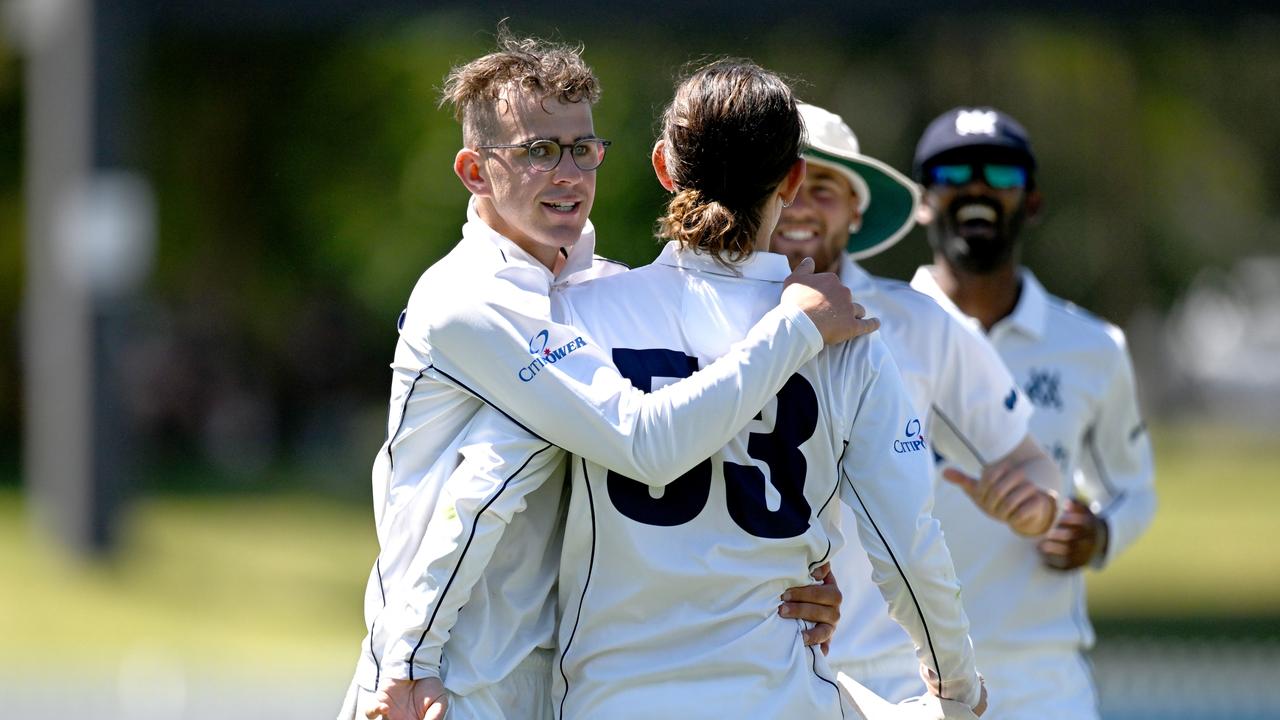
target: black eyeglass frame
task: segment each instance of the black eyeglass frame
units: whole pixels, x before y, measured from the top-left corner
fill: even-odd
[[[611,141],[603,138],[584,138],[568,144],[545,138],[539,138],[522,143],[514,144],[497,144],[479,145],[475,149],[524,149],[526,153],[526,159],[532,169],[538,172],[552,172],[558,167],[565,154],[565,150],[570,150],[569,154],[577,168],[584,172],[596,171],[603,163]],[[581,145],[585,145],[591,143],[599,143],[602,147],[598,164],[585,169],[579,162],[579,157],[573,154],[574,149]],[[545,169],[537,166],[531,153],[532,147],[540,143],[557,147],[557,156],[554,164]]]

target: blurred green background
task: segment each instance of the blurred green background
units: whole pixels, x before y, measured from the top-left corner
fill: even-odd
[[[884,9],[836,22],[803,11],[762,22],[714,22],[717,9],[701,9],[697,27],[676,30],[662,12],[637,17],[586,12],[567,22],[544,13],[448,10],[361,16],[358,22],[221,24],[173,23],[145,36],[131,89],[130,163],[149,177],[159,206],[156,263],[133,314],[120,393],[136,438],[120,542],[107,558],[89,561],[61,549],[29,514],[22,483],[21,303],[23,283],[23,58],[12,42],[0,42],[0,578],[0,676],[45,678],[71,655],[78,671],[114,673],[141,652],[198,673],[295,674],[329,695],[312,706],[335,706],[360,641],[363,582],[376,551],[369,505],[369,466],[382,439],[396,319],[418,274],[457,241],[467,196],[449,169],[461,135],[450,115],[436,107],[438,86],[450,66],[487,51],[497,19],[510,14],[514,31],[581,42],[605,89],[594,116],[598,134],[613,140],[593,213],[602,253],[636,265],[650,261],[659,248],[650,231],[663,198],[647,164],[657,116],[683,64],[717,53],[748,56],[793,78],[803,98],[841,113],[859,135],[864,151],[907,170],[917,135],[932,117],[957,104],[993,104],[1028,127],[1039,158],[1047,215],[1029,234],[1024,258],[1048,288],[1127,329],[1155,439],[1160,508],[1151,531],[1111,568],[1088,579],[1101,639],[1186,636],[1280,646],[1280,552],[1272,509],[1280,505],[1280,257],[1275,242],[1280,223],[1280,15],[1247,6],[1156,11],[939,8],[920,13]],[[920,230],[866,265],[879,274],[905,278],[929,256]]]

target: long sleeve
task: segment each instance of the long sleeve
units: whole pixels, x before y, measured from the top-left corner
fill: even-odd
[[[1012,375],[988,340],[976,331],[943,311],[946,318],[946,330],[942,335],[944,354],[933,388],[931,409],[920,409],[927,414],[930,410],[950,431],[935,438],[935,449],[949,459],[967,452],[980,465],[990,464],[1012,452],[1027,434],[1028,422],[1032,413],[1032,405],[1019,389]],[[962,444],[962,448],[942,447],[946,442]],[[1060,486],[1049,489],[1061,491]]]
[[[413,679],[439,675],[442,650],[461,611],[516,514],[525,511],[530,495],[548,483],[561,483],[563,451],[529,434],[494,410],[484,409],[471,421],[459,451],[462,460],[444,485],[420,545],[404,580],[388,603],[392,612],[384,620],[386,649],[382,671],[387,677]],[[538,513],[555,515],[560,487],[539,502]],[[527,565],[537,565],[540,559],[531,546]],[[549,573],[544,590],[548,599],[554,573]],[[553,518],[540,518],[535,525],[553,525]],[[511,538],[507,542],[523,542],[525,538]],[[524,585],[508,589],[512,592],[524,589]],[[536,581],[531,588],[542,588]]]
[[[920,421],[912,407],[896,366],[886,351],[870,355],[872,363],[841,462],[842,497],[856,515],[858,536],[872,563],[874,581],[889,605],[890,615],[908,632],[916,646],[920,663],[938,673],[942,697],[976,705],[981,693],[967,621],[960,599],[960,586],[938,522],[932,515],[931,451],[921,436]]]
[[[1098,406],[1095,421],[1085,434],[1081,465],[1076,481],[1098,515],[1106,521],[1108,528],[1108,547],[1101,564],[1105,564],[1129,547],[1148,527],[1155,513],[1154,467],[1150,440],[1138,406],[1132,365],[1119,330],[1111,331],[1119,342],[1118,353],[1112,365],[1113,371]]]
[[[618,372],[611,360],[588,335],[568,324],[551,321],[550,298],[497,279],[483,301],[433,316],[421,335],[429,339],[430,370],[503,411],[536,435],[553,444],[650,485],[665,485],[717,450],[764,406],[798,368],[822,348],[821,334],[803,312],[785,303],[769,311],[731,351],[691,377],[650,393],[639,392]],[[413,333],[413,316],[404,330]]]

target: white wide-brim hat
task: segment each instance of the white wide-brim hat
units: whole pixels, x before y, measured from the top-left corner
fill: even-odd
[[[862,219],[860,227],[851,230],[846,248],[854,260],[870,257],[891,247],[911,229],[921,197],[921,190],[913,181],[884,162],[862,154],[855,134],[839,116],[822,108],[805,103],[799,103],[799,110],[805,126],[807,138],[803,154],[808,162],[821,164],[842,172],[850,181],[858,197]]]

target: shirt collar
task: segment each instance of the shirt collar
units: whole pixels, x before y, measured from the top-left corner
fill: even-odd
[[[838,270],[839,276],[843,284],[853,292],[855,300],[860,297],[868,297],[875,294],[876,286],[873,277],[856,263],[847,252],[842,252]]]
[[[476,197],[472,195],[468,202],[466,215],[467,221],[463,227],[463,238],[468,240],[491,243],[501,251],[508,262],[515,261],[533,266],[545,274],[548,280],[554,283],[567,280],[571,275],[590,268],[594,262],[595,234],[593,223],[588,218],[578,241],[568,251],[566,261],[560,272],[554,276],[541,262],[525,251],[517,244],[490,227],[480,217],[476,208]]]
[[[1022,267],[1019,273],[1021,284],[1020,296],[1013,312],[997,324],[1016,328],[1036,339],[1042,338],[1046,330],[1048,311],[1048,294],[1029,269]]]
[[[1014,328],[1037,339],[1043,336],[1046,329],[1048,302],[1048,294],[1029,269],[1023,267],[1018,270],[1021,286],[1019,297],[1012,313],[992,327],[992,333],[1003,327]],[[911,282],[913,288],[929,296],[952,313],[966,316],[941,289],[933,274],[933,266],[925,265],[918,268]]]
[[[740,262],[723,261],[709,253],[683,249],[677,241],[669,241],[664,248],[655,262],[661,264],[688,270],[730,277],[736,277],[773,282],[781,282],[792,273],[786,257],[777,253],[754,251],[747,260]]]

